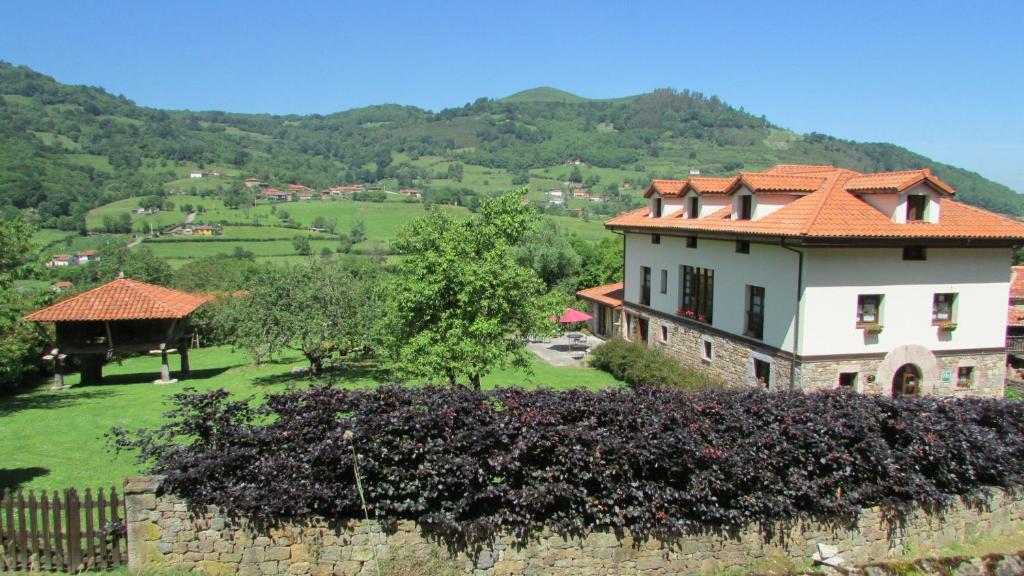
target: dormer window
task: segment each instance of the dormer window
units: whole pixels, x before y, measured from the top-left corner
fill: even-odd
[[[926,219],[926,209],[928,201],[927,197],[923,195],[908,195],[906,199],[906,222],[923,221]]]
[[[653,204],[651,212],[651,216],[657,218],[662,216],[662,212],[663,202],[661,198],[654,198]]]
[[[694,196],[689,199],[689,207],[688,212],[689,218],[699,218],[699,197]]]
[[[737,215],[737,219],[742,220],[750,220],[752,213],[752,195],[744,195],[739,197],[739,205]]]

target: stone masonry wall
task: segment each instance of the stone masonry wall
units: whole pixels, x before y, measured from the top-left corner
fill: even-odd
[[[634,325],[632,339],[636,341],[636,318],[646,318],[648,322],[648,345],[663,350],[679,360],[685,365],[702,370],[730,384],[758,386],[754,373],[754,358],[769,362],[771,366],[769,388],[775,390],[788,389],[791,365],[789,359],[775,354],[769,349],[758,349],[739,340],[701,331],[690,322],[676,321],[659,316],[643,314],[634,309],[629,309]],[[712,353],[710,359],[704,357],[704,341],[711,341]],[[663,326],[667,337],[663,339]]]
[[[1024,517],[1024,500],[997,490],[984,511],[957,503],[939,517],[917,512],[901,527],[892,526],[878,509],[867,509],[854,529],[831,528],[812,521],[778,529],[770,539],[754,527],[733,538],[714,534],[687,536],[671,542],[635,540],[627,534],[620,537],[608,532],[595,532],[583,538],[567,538],[545,531],[521,547],[509,536],[501,536],[475,554],[456,553],[454,559],[466,574],[485,576],[536,575],[595,576],[618,574],[665,575],[687,573],[709,573],[789,559],[795,562],[808,562],[820,542],[838,547],[839,554],[849,563],[865,563],[946,546],[977,536],[999,535],[1018,528]],[[436,550],[447,551],[411,522],[400,522],[395,533],[382,533],[376,524],[354,521],[333,525],[319,520],[260,531],[210,510],[198,515],[191,513],[182,499],[169,494],[158,496],[159,478],[143,477],[127,480],[125,489],[130,569],[192,571],[221,575],[255,576],[276,574],[336,576],[374,574],[373,552],[383,561],[394,556],[423,557]]]
[[[949,397],[979,397],[1002,398],[1005,392],[1006,360],[1005,354],[934,354],[936,376],[924,373],[922,395]],[[805,390],[831,389],[837,387],[839,372],[858,372],[857,392],[866,394],[891,395],[892,386],[890,371],[882,369],[883,359],[857,359],[800,363],[798,367],[798,378]],[[975,379],[970,387],[958,387],[957,374],[960,366],[973,366]],[[950,376],[948,381],[943,380],[944,373]],[[868,382],[868,376],[874,376],[873,381]]]
[[[972,354],[931,352],[923,347],[899,347],[884,358],[831,359],[826,361],[797,362],[796,388],[807,391],[837,388],[839,372],[856,372],[858,376],[857,391],[868,394],[891,395],[893,370],[904,363],[914,363],[924,370],[921,395],[959,397],[964,396],[1001,398],[1004,394],[1006,370],[1006,354],[988,352]],[[779,354],[771,349],[758,347],[755,343],[702,330],[699,324],[692,321],[670,318],[648,313],[636,308],[626,308],[631,320],[630,340],[639,342],[637,318],[648,320],[648,345],[663,350],[686,365],[709,373],[731,385],[759,386],[754,374],[754,359],[771,363],[769,389],[784,390],[789,388],[791,361],[788,356]],[[959,387],[957,383],[957,369],[963,366],[974,366],[974,380],[970,387]],[[705,341],[711,342],[712,354],[708,359],[704,354]],[[950,380],[943,380],[943,375],[950,375]]]

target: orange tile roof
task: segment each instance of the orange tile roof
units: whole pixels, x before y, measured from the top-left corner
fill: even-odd
[[[845,188],[849,191],[860,191],[877,190],[889,192],[901,192],[921,182],[927,182],[935,189],[948,194],[954,194],[952,187],[933,176],[930,169],[926,169],[858,175],[852,178],[846,183]]]
[[[836,169],[833,165],[814,165],[792,164],[780,164],[764,171],[764,173],[777,174],[804,174],[822,172],[830,172]]]
[[[577,296],[583,299],[611,306],[617,308],[621,306],[624,295],[624,282],[615,283],[576,291]]]
[[[1024,309],[1017,308],[1013,306],[1008,306],[1007,323],[1008,326],[1024,326]]]
[[[814,238],[989,239],[1007,241],[1024,241],[1024,224],[1003,216],[960,203],[947,196],[941,199],[939,221],[935,223],[920,222],[896,223],[856,194],[860,189],[849,186],[867,186],[862,190],[897,190],[886,186],[905,186],[927,181],[934,187],[953,193],[953,189],[932,176],[929,170],[923,170],[865,175],[848,169],[820,166],[781,165],[762,173],[743,173],[737,178],[765,191],[789,191],[806,193],[766,216],[753,220],[731,220],[729,205],[699,219],[683,218],[678,213],[660,218],[651,218],[647,207],[618,215],[606,222],[606,227],[613,229],[645,229],[665,231],[678,230],[681,234],[701,232],[788,237]],[[689,184],[672,184],[684,190]],[[815,182],[819,183],[813,191],[806,191]],[[688,181],[657,181],[675,183]],[[719,182],[732,179],[712,179]]]
[[[689,188],[701,194],[716,193],[726,193],[733,185],[737,178],[735,177],[722,178],[710,177],[697,177],[689,179]]]
[[[741,173],[735,185],[744,184],[753,192],[772,191],[812,192],[818,190],[827,179],[822,176],[814,176],[770,173]]]
[[[179,291],[129,279],[118,279],[23,317],[26,321],[43,322],[76,321],[104,321],[182,318],[209,300],[212,296]]]
[[[1011,300],[1024,300],[1024,266],[1011,266],[1011,279],[1009,295]]]
[[[649,196],[652,190],[663,196],[672,196],[679,195],[682,191],[688,180],[673,180],[653,179],[644,196]]]
[[[681,196],[691,189],[702,194],[727,192],[736,181],[736,177],[723,178],[709,177],[696,177],[683,180],[672,180],[658,179],[652,180],[651,185],[645,190],[644,197],[649,197],[654,192],[666,197]]]

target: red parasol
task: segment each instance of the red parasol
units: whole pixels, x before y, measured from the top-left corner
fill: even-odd
[[[593,317],[588,314],[571,308],[567,308],[564,314],[559,320],[559,322],[564,324],[582,322],[589,320]]]

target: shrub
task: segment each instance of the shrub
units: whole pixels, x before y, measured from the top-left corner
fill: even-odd
[[[660,386],[689,390],[698,390],[724,387],[723,383],[705,372],[684,366],[667,354],[659,350],[620,339],[614,338],[597,347],[591,352],[590,365],[609,373],[633,387]]]
[[[262,401],[233,399],[224,391],[177,394],[168,422],[159,429],[131,434],[115,429],[115,443],[122,448],[136,448],[153,473],[166,475],[164,488],[188,499],[193,506],[218,505],[230,512],[265,522],[309,517],[360,518],[363,514],[354,481],[352,447],[361,455],[360,470],[373,514],[385,525],[406,518],[468,545],[502,530],[525,537],[543,526],[573,534],[599,527],[631,529],[635,535],[677,535],[690,530],[727,529],[809,516],[853,521],[862,507],[879,505],[903,513],[913,505],[942,507],[957,495],[975,495],[988,486],[1020,486],[1024,478],[1024,403],[989,399],[892,399],[835,392],[809,394],[724,391],[690,393],[661,389],[556,392],[513,389],[477,392],[462,388],[388,386],[358,391],[321,387],[281,392]]]

